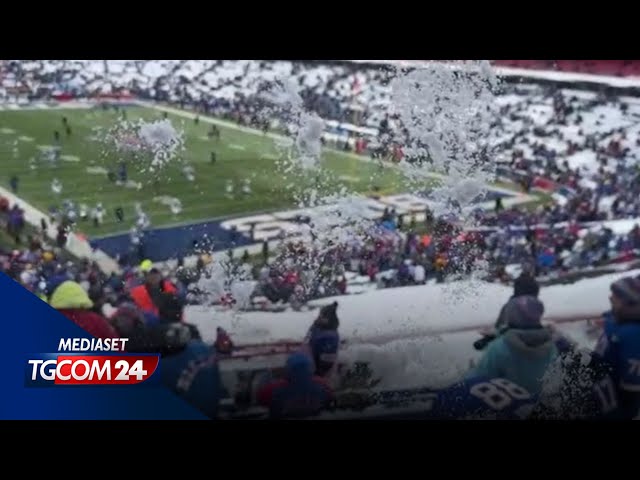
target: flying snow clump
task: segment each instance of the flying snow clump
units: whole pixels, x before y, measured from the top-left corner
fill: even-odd
[[[397,114],[408,134],[404,153],[410,158],[418,157],[426,161],[417,163],[418,168],[410,168],[415,175],[430,175],[434,172],[442,174],[442,186],[435,191],[439,196],[448,198],[463,206],[468,204],[481,194],[485,184],[493,178],[495,170],[486,141],[493,111],[496,80],[488,63],[458,62],[453,64],[431,63],[424,67],[398,74],[391,82],[393,113]]]
[[[294,159],[304,169],[318,168],[322,149],[321,137],[324,131],[324,122],[316,113],[305,110],[303,100],[299,94],[296,86],[291,79],[284,79],[270,84],[268,89],[261,94],[262,99],[270,103],[285,116],[296,150]]]

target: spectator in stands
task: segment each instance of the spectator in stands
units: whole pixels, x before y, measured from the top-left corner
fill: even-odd
[[[556,88],[529,90],[523,94],[516,85],[509,93],[523,101],[501,106],[491,131],[499,137],[515,122],[519,125],[508,139],[499,141],[495,151],[506,154],[507,163],[501,175],[527,187],[543,188],[566,197],[567,203],[529,212],[516,206],[485,212],[477,218],[479,223],[497,229],[508,226],[524,226],[569,221],[577,215],[579,220],[631,217],[640,215],[640,184],[630,158],[640,144],[640,139],[626,138],[626,129],[592,132],[586,128],[588,114],[601,125],[608,123],[599,110],[604,106],[630,116],[634,105],[624,105],[615,98],[600,96],[583,100]],[[486,232],[482,235],[490,247],[483,248],[485,259],[496,260],[495,265],[517,264],[526,259],[541,260],[539,268],[542,273],[556,275],[586,266],[635,257],[634,249],[627,246],[627,239],[616,240],[614,249],[609,249],[589,240],[581,247],[575,232],[563,236],[566,243],[554,235],[542,235],[539,229],[532,228],[531,238],[527,238],[530,250],[525,253],[518,243],[520,235],[511,229],[507,232]],[[383,100],[381,80],[376,69],[366,66],[357,66],[358,75],[367,80],[355,82],[364,93],[355,95],[355,101],[364,105],[363,119],[371,118],[371,127],[378,130],[377,141],[356,144],[356,148],[364,154],[376,151],[391,156],[406,140],[407,132],[398,116],[388,116],[388,103],[368,100]],[[236,114],[239,120],[253,117],[262,105],[250,86],[247,93],[228,99],[212,98],[206,86],[192,85],[201,95],[196,101],[187,90],[179,75],[170,75],[168,70],[161,83],[169,88],[151,93],[155,81],[134,87],[136,95],[193,106],[220,116]],[[363,126],[343,105],[354,103],[350,97],[348,103],[339,87],[341,75],[345,72],[344,65],[329,64],[319,67],[328,70],[328,76],[319,76],[317,85],[309,85],[307,79],[316,77],[310,73],[317,66],[294,63],[294,68],[304,102],[324,119],[352,121]],[[76,74],[79,95],[86,95],[91,82],[82,74],[85,65],[75,62],[39,61],[41,68],[21,69],[20,62],[0,63],[0,78],[5,71],[24,80],[25,85],[52,86],[53,74],[45,73],[52,66]],[[395,269],[409,258],[417,269],[416,252],[401,252],[394,246],[390,251],[365,248],[353,255],[353,264],[374,275],[382,269]],[[429,273],[436,264],[439,279],[444,281],[445,273],[465,271],[455,240],[452,246],[426,253],[424,262]],[[208,74],[221,74],[222,88],[229,88],[235,93],[247,86],[235,79],[225,79],[224,72],[230,62],[221,62],[210,65]],[[582,153],[594,154],[597,166],[591,171],[571,167],[570,156]],[[541,126],[532,107],[539,103],[547,103],[551,106],[550,117]],[[437,232],[433,235],[433,246],[444,242],[444,235]],[[567,137],[565,125],[580,127],[573,136]],[[113,72],[104,70],[103,81],[108,82],[115,78]],[[539,137],[548,137],[561,146],[543,144]],[[284,120],[276,111],[271,111],[267,120]],[[273,63],[264,61],[257,65],[262,69],[273,69]],[[210,137],[219,136],[218,128],[211,124]],[[598,202],[601,197],[614,196],[613,202]],[[349,134],[349,128],[338,137],[343,143]],[[33,90],[28,93],[35,99],[41,94]],[[437,220],[432,217],[425,226]],[[62,128],[69,124],[63,119]]]
[[[90,334],[98,338],[119,338],[118,334],[109,322],[102,316],[90,310],[94,306],[87,293],[78,283],[70,280],[66,280],[56,287],[49,300],[49,304],[81,328]]]
[[[120,334],[128,339],[127,350],[133,353],[161,353],[161,376],[163,384],[211,419],[217,419],[220,399],[225,396],[224,388],[221,379],[215,350],[200,339],[200,335],[194,327],[179,323],[166,324],[150,327],[137,317],[119,312],[110,319]]]
[[[337,313],[338,302],[334,302],[321,308],[317,318],[308,332],[306,339],[306,345],[314,362],[315,370],[315,374],[321,377],[328,376],[336,362],[340,343],[340,338],[338,333],[339,321]]]
[[[531,393],[539,393],[542,386],[542,378],[551,362],[559,355],[553,340],[551,331],[541,325],[541,321],[544,310],[543,304],[535,296],[520,296],[509,301],[505,307],[504,316],[506,320],[506,328],[497,339],[492,342],[476,367],[470,372],[469,377],[483,376],[489,378],[504,378],[521,385]]]
[[[533,270],[531,266],[525,263],[521,273],[515,281],[514,284],[514,288],[513,297],[517,297],[527,295],[538,297],[540,287],[533,275]]]
[[[134,325],[137,323],[145,324],[145,318],[141,310],[127,297],[123,295],[123,296],[119,298],[116,305],[110,305],[111,308],[104,308],[108,320],[121,335],[125,327],[129,329],[128,325]]]
[[[330,389],[321,378],[313,375],[313,365],[308,356],[300,353],[295,353],[288,358],[286,364],[286,377],[281,380],[272,381],[258,390],[256,398],[259,405],[269,408],[270,419],[303,418],[315,416],[330,405],[333,399],[333,394]]]
[[[529,265],[525,265],[521,273],[514,282],[512,299],[524,296],[529,296],[538,297],[540,287],[532,273],[532,269]],[[506,309],[506,304],[501,310],[495,325],[497,333],[507,326]]]
[[[174,323],[181,322],[183,318],[184,301],[177,295],[177,292],[162,292],[158,298],[158,317],[160,323]]]
[[[15,203],[9,212],[8,217],[8,222],[7,229],[9,234],[13,237],[16,244],[21,244],[21,236],[24,229],[25,225],[24,211]]]
[[[153,268],[147,272],[144,283],[131,289],[130,294],[133,301],[141,310],[145,316],[146,320],[151,326],[160,323],[160,313],[159,308],[163,301],[166,301],[167,297],[163,297],[163,294],[177,294],[177,288],[167,279],[163,279],[160,271],[156,268]]]
[[[617,393],[619,407],[624,418],[633,418],[637,419],[640,414],[640,277],[633,278],[627,277],[612,283],[610,296],[611,310],[604,314],[604,325],[603,332],[595,348],[596,355],[604,360],[610,368],[615,383],[614,387]]]

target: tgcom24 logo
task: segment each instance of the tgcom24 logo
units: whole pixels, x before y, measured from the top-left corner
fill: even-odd
[[[25,372],[25,386],[30,387],[84,386],[109,385],[159,384],[159,374],[154,375],[158,369],[160,354],[145,354],[125,353],[127,338],[114,339],[62,338],[59,344],[57,353],[46,353],[32,354],[26,359]]]

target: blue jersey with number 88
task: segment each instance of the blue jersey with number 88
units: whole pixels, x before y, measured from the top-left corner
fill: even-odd
[[[526,419],[534,408],[537,398],[522,387],[508,380],[501,378],[479,378],[468,379],[439,392],[429,416],[440,419]]]

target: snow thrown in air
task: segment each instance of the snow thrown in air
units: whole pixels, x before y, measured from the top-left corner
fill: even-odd
[[[490,160],[491,156],[486,143],[494,102],[493,91],[498,83],[487,62],[458,62],[456,70],[449,65],[434,62],[423,68],[400,73],[391,81],[392,99],[392,110],[402,122],[408,133],[405,148],[406,159],[422,158],[424,162],[416,164],[404,162],[403,169],[408,175],[419,177],[427,172],[436,172],[442,174],[442,185],[433,192],[434,200],[446,210],[449,203],[458,204],[462,207],[470,204],[473,199],[484,192],[486,183],[495,177],[495,166]]]
[[[269,85],[269,89],[262,93],[262,98],[285,112],[287,116],[289,130],[292,136],[292,144],[286,145],[290,142],[280,142],[280,146],[294,145],[296,150],[293,160],[304,169],[318,169],[322,150],[321,140],[324,130],[324,121],[316,113],[306,111],[303,102],[292,79],[284,79]],[[264,112],[268,114],[269,108]]]
[[[132,153],[136,155],[136,160],[133,167],[141,173],[149,173],[154,174],[154,180],[158,180],[158,174],[168,165],[173,162],[180,162],[180,153],[185,149],[184,132],[175,128],[169,119],[146,121],[142,119],[135,121],[129,121],[121,119],[105,131],[97,129],[95,136],[109,149],[115,147],[117,151],[125,153]]]
[[[231,295],[235,303],[231,306],[236,310],[241,310],[249,307],[252,293],[255,287],[255,281],[253,281],[251,274],[251,268],[247,265],[236,265],[226,253],[219,253],[213,258],[211,263],[204,268],[203,272],[196,285],[198,290],[201,292],[198,296],[199,303],[208,304],[218,302],[227,295]]]
[[[405,158],[422,160],[412,163],[405,160],[399,165],[408,177],[417,180],[417,188],[424,187],[423,180],[432,180],[434,173],[441,174],[441,182],[429,196],[436,216],[452,212],[465,217],[472,207],[472,202],[486,191],[486,183],[493,179],[494,171],[489,148],[486,141],[497,82],[488,62],[461,62],[458,69],[435,63],[419,69],[399,73],[391,81],[392,101],[391,112],[396,114],[408,133],[403,146]],[[315,277],[322,264],[322,256],[336,245],[365,239],[374,223],[366,206],[366,198],[336,184],[321,167],[322,137],[325,128],[324,121],[315,113],[306,110],[296,84],[290,79],[282,79],[267,85],[260,97],[266,104],[262,115],[280,114],[288,128],[289,136],[274,143],[281,157],[277,163],[280,175],[290,181],[288,188],[301,209],[309,209],[309,217],[304,238],[316,255],[306,261],[285,256],[284,261],[294,260],[303,267],[302,277]],[[214,301],[237,289],[236,307],[250,299],[251,287],[242,274],[231,268],[233,262],[216,261],[201,279],[203,289]],[[146,144],[166,145],[165,134],[171,129],[157,121],[153,129],[149,126],[141,136]],[[455,289],[448,294],[454,299],[473,293]],[[237,188],[231,183],[227,183],[226,194],[232,196]],[[470,66],[474,73],[467,71]]]

